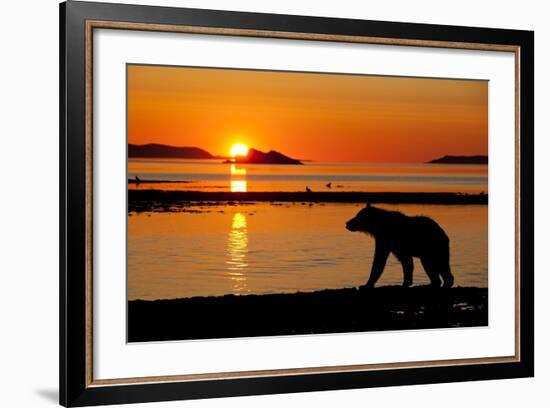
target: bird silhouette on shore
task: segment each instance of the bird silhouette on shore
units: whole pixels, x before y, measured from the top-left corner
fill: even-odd
[[[136,184],[140,184],[141,181],[139,177],[136,175],[135,178],[135,182]]]
[[[306,191],[307,193],[311,193],[312,191],[307,185],[306,187]]]

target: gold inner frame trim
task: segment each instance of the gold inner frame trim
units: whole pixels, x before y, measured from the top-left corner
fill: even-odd
[[[520,350],[520,210],[520,155],[520,46],[509,45],[388,38],[380,37],[337,35],[293,32],[172,25],[93,20],[87,20],[85,36],[86,42],[85,98],[86,108],[85,116],[86,132],[85,136],[86,154],[86,261],[85,269],[86,297],[86,332],[85,381],[86,387],[94,387],[148,383],[162,383],[186,381],[198,381],[277,376],[382,370],[479,364],[511,363],[521,361]],[[456,49],[509,52],[515,53],[515,240],[516,245],[515,262],[515,355],[509,356],[436,360],[422,361],[348,365],[231,372],[224,372],[178,375],[105,379],[94,379],[93,374],[93,33],[93,29],[116,29],[125,30],[231,36],[337,42]]]

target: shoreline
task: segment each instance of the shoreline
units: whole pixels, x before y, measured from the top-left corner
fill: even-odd
[[[408,289],[397,286],[383,286],[373,289],[356,288],[330,289],[313,292],[300,292],[288,294],[242,295],[228,295],[216,297],[198,297],[162,300],[128,300],[128,342],[186,340],[307,334],[323,334],[334,333],[447,328],[488,326],[488,289],[476,287],[432,288],[428,286],[414,286]]]
[[[170,207],[186,206],[193,202],[198,202],[202,205],[212,204],[227,204],[259,202],[293,202],[316,203],[364,203],[369,202],[373,204],[426,204],[449,205],[488,205],[488,194],[468,194],[440,192],[221,192],[183,191],[143,190],[128,190],[128,212],[152,211],[159,208],[169,212]]]

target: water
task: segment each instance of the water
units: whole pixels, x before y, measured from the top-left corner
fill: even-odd
[[[374,249],[374,240],[365,234],[348,232],[343,225],[363,206],[358,204],[257,203],[253,204],[194,207],[199,212],[161,213],[133,213],[128,218],[128,299],[161,299],[232,294],[287,293],[359,286],[365,283],[369,275]],[[384,208],[401,211],[409,215],[427,215],[437,221],[449,235],[451,243],[451,268],[455,278],[455,285],[487,287],[487,206],[380,205]],[[384,274],[377,285],[400,284],[402,280],[401,265],[390,255]],[[418,259],[415,259],[414,284],[425,284],[429,282]]]
[[[133,179],[137,176],[142,180],[171,181],[183,181],[187,183],[150,183],[130,184],[128,188],[173,190],[228,191],[304,191],[307,186],[314,191],[357,191],[428,192],[434,191],[443,192],[478,193],[487,191],[487,165],[406,164],[325,163],[319,162],[307,162],[303,165],[237,165],[223,164],[221,159],[209,160],[166,159],[128,159],[128,177]],[[332,183],[330,188],[325,185]]]

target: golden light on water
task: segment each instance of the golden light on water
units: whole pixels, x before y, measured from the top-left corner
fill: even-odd
[[[246,169],[242,168],[236,168],[238,167],[234,164],[232,164],[230,170],[232,176],[246,176],[247,173]]]
[[[246,180],[231,180],[230,183],[231,192],[247,192],[247,184]]]
[[[230,153],[232,157],[243,156],[243,157],[247,155],[248,153],[248,147],[245,145],[241,143],[236,143],[238,144],[234,144],[231,148]]]
[[[248,266],[246,258],[248,253],[248,236],[246,215],[240,212],[234,214],[232,220],[231,229],[228,235],[227,248],[227,252],[228,260],[226,261],[229,277],[232,281],[234,290],[238,292],[246,291],[246,279],[245,270]]]
[[[247,192],[247,184],[246,177],[247,171],[243,168],[238,168],[235,164],[231,164],[230,171],[231,174],[230,187],[231,192]]]
[[[247,226],[247,222],[246,217],[244,214],[240,213],[236,213],[233,217],[232,224],[232,230],[238,231],[242,231],[246,232]]]

